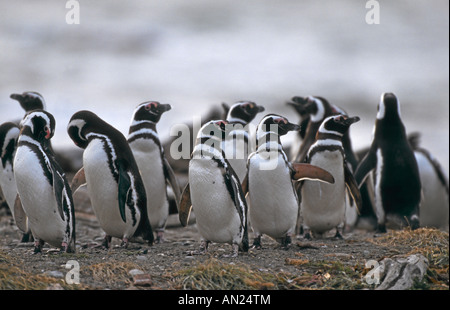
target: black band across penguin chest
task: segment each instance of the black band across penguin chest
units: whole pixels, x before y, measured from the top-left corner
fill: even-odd
[[[18,144],[18,147],[26,147],[30,149],[36,156],[38,158],[39,164],[50,186],[53,186],[53,175],[51,169],[48,165],[49,165],[49,160],[47,154],[44,153],[40,146],[31,142],[24,140],[20,140]]]

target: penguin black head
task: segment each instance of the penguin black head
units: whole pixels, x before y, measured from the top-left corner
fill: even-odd
[[[133,124],[137,124],[141,121],[149,121],[155,123],[159,122],[162,114],[172,109],[170,104],[162,104],[156,101],[148,101],[140,104],[136,107],[133,116]]]
[[[231,123],[236,122],[241,123],[245,125],[251,122],[255,117],[259,113],[265,111],[264,107],[256,104],[256,103],[249,101],[238,101],[233,105],[229,108],[226,119]],[[224,109],[226,109],[225,107],[224,105]]]
[[[290,131],[296,131],[300,130],[300,126],[296,124],[291,123],[284,117],[279,115],[273,114],[268,114],[261,120],[257,128],[257,132],[270,132],[282,136],[286,134]]]
[[[21,130],[21,134],[29,136],[40,143],[45,146],[49,146],[50,140],[53,136],[55,132],[55,128],[56,124],[55,119],[52,114],[46,111],[42,110],[34,110],[26,113],[24,117],[20,123]]]
[[[78,147],[82,148],[86,148],[89,142],[86,134],[101,127],[107,128],[110,127],[107,123],[100,118],[94,113],[86,110],[81,110],[83,111],[76,112],[71,118],[67,127],[67,131],[70,137]]]
[[[20,131],[18,126],[14,123],[10,122],[7,122],[0,125],[0,153],[2,161],[3,167],[7,160],[12,161],[18,136]]]
[[[46,108],[45,101],[42,95],[37,92],[29,91],[25,92],[21,93],[23,94],[18,94],[14,93],[10,95],[10,98],[18,101],[23,109],[27,112],[38,109],[41,110],[45,110]]]
[[[342,137],[347,131],[352,124],[357,122],[361,119],[357,116],[353,117],[349,117],[346,115],[333,115],[335,116],[330,116],[325,119],[322,123],[317,133],[317,137],[321,134],[333,135],[335,136]]]
[[[391,119],[396,118],[400,119],[400,105],[398,100],[396,96],[392,93],[382,93],[380,101],[378,105],[377,119],[379,120],[386,119]]]
[[[213,120],[204,124],[201,128],[197,136],[197,138],[207,138],[205,137],[219,139],[223,140],[225,136],[226,128],[229,123],[225,120]]]

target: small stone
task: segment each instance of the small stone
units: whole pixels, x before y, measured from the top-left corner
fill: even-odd
[[[134,276],[139,274],[143,274],[145,273],[141,270],[137,269],[133,269],[128,272],[131,276]]]
[[[55,271],[45,271],[44,274],[46,276],[58,278],[63,278],[64,276],[64,274],[62,272],[54,270]]]
[[[137,274],[133,276],[133,285],[136,286],[151,286],[152,284],[151,276],[148,274],[144,274]]]

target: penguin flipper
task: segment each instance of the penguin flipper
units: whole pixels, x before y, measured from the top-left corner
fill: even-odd
[[[347,164],[344,164],[344,169],[345,183],[348,190],[348,191],[355,202],[357,209],[359,215],[362,208],[362,200],[359,188],[354,177]]]
[[[171,187],[173,191],[175,196],[175,200],[178,212],[179,210],[180,212],[180,207],[179,205],[181,197],[181,194],[180,187],[176,178],[175,174],[168,161],[165,156],[164,158],[163,156],[163,168],[166,181]]]
[[[354,176],[355,180],[358,185],[358,187],[362,187],[361,186],[371,171],[376,167],[377,161],[376,155],[376,151],[373,146],[372,146],[369,151],[363,158],[359,163],[355,171]]]
[[[23,209],[21,202],[20,196],[17,194],[14,206],[14,219],[17,226],[22,232],[27,233],[29,232],[28,223],[27,217]]]
[[[321,181],[327,183],[334,184],[335,181],[333,176],[327,171],[319,167],[306,163],[291,163],[292,171],[292,179],[298,181],[306,179]]]
[[[119,170],[118,191],[118,195],[119,209],[121,217],[124,222],[126,222],[125,207],[126,204],[128,200],[128,195],[131,189],[131,181],[130,177],[125,169],[119,164]]]
[[[78,188],[86,184],[86,178],[84,168],[83,166],[75,175],[72,180],[71,185],[71,190],[73,194],[78,190]]]
[[[183,227],[187,226],[190,215],[190,213],[192,209],[192,204],[190,194],[190,187],[188,182],[183,191],[179,205],[179,220]]]
[[[65,175],[62,171],[62,170],[59,166],[55,161],[51,161],[51,165],[53,180],[53,190],[57,204],[58,210],[62,220],[64,221],[65,220],[64,213],[64,202],[66,198],[64,194],[65,190],[65,178],[64,180]]]

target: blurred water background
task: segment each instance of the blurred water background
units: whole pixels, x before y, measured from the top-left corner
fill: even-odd
[[[296,122],[299,117],[284,103],[293,96],[319,95],[347,110],[350,115],[358,115],[362,120],[350,128],[355,150],[370,145],[377,106],[381,93],[391,91],[397,95],[401,103],[402,117],[408,132],[419,131],[422,136],[421,145],[431,151],[443,165],[447,177],[449,165],[449,2],[445,0],[380,0],[380,24],[366,24],[366,0],[277,1],[261,0],[238,1],[178,0],[129,1],[113,0],[80,0],[80,25],[66,24],[67,9],[65,0],[0,1],[0,122],[22,118],[23,112],[18,103],[8,97],[12,92],[39,91],[46,100],[48,111],[55,115],[57,123],[53,144],[55,148],[75,147],[65,131],[69,120],[77,110],[90,109],[126,135],[134,107],[143,101],[154,100],[172,104],[172,111],[164,114],[158,127],[162,140],[169,138],[169,129],[175,124],[192,121],[193,116],[206,113],[211,106],[243,100],[251,100],[266,107],[266,111],[281,114]],[[290,133],[285,139],[286,144],[293,137]]]

